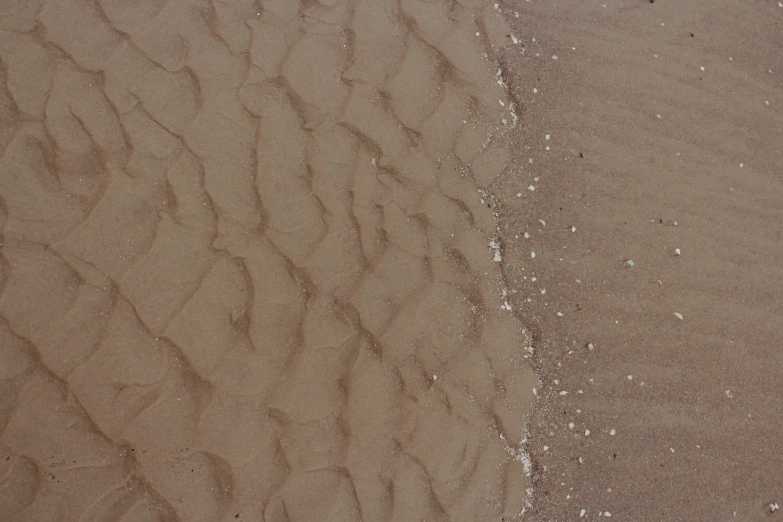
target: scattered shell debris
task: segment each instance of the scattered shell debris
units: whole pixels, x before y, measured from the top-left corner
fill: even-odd
[[[501,247],[498,238],[494,238],[489,241],[489,248],[494,251],[493,262],[502,262]]]

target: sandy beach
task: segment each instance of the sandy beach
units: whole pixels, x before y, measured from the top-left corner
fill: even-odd
[[[783,491],[783,318],[780,297],[783,293],[783,147],[779,144],[783,131],[783,8],[776,2],[591,2],[569,1],[508,4],[511,30],[527,48],[507,58],[513,95],[525,101],[520,132],[520,165],[531,159],[520,178],[507,180],[497,192],[503,202],[504,275],[520,297],[512,302],[536,340],[536,366],[543,380],[529,447],[541,476],[535,485],[536,520],[598,519],[703,521],[779,519]]]
[[[0,515],[1,520],[174,520],[189,521],[511,520],[531,501],[522,445],[525,418],[533,405],[536,377],[526,356],[527,335],[503,297],[497,229],[497,204],[486,189],[508,169],[515,107],[492,64],[509,39],[502,13],[485,2],[287,1],[54,1],[2,3],[2,60],[2,291],[0,299],[2,357]]]
[[[0,9],[0,521],[371,521],[776,520],[783,501],[783,126],[783,6],[776,1],[673,1],[295,0],[8,0]]]

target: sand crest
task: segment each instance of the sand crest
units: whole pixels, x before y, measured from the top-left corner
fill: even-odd
[[[52,1],[2,3],[1,13],[0,168],[2,251],[0,270],[0,519],[5,520],[166,520],[203,521],[496,520],[519,516],[530,498],[521,446],[536,379],[525,357],[528,339],[503,295],[495,201],[487,189],[507,170],[516,108],[494,59],[509,41],[502,15],[486,2],[364,1]]]

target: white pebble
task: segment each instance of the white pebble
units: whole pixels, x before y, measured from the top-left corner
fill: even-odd
[[[532,185],[531,184],[528,188],[528,190],[532,192],[533,191],[535,191],[535,187]]]
[[[569,422],[568,427],[573,430],[575,425],[573,422]]]
[[[675,251],[675,255],[680,256],[681,254],[681,250],[678,248],[676,248]]]
[[[571,227],[571,231],[573,234],[576,230],[576,227],[574,226]]]
[[[627,378],[629,381],[633,379],[633,376],[632,375],[628,375]]]
[[[616,434],[616,430],[615,429],[611,429],[610,431],[610,435],[613,436]]]
[[[634,262],[631,260],[627,260],[626,264],[628,265],[626,266],[632,267],[634,266]]]
[[[560,391],[559,394],[560,396],[564,396],[568,394],[568,391],[564,390]]]
[[[555,60],[559,59],[558,58],[557,55],[552,55],[552,59]]]
[[[536,256],[536,254],[533,250],[530,255],[532,257],[530,258],[535,258]]]
[[[558,317],[562,317],[565,315],[561,312],[557,312],[556,316],[557,315]]]
[[[551,135],[547,134],[546,133],[545,138],[546,140],[550,140],[551,139]]]
[[[586,510],[585,509],[581,509],[580,514],[579,513],[580,518],[583,518],[585,516],[586,512]]]
[[[674,314],[678,319],[683,320],[683,315],[677,312],[674,313]]]
[[[589,436],[590,434],[590,430],[585,430],[585,436]]]
[[[528,239],[530,238],[530,234],[527,232],[525,232],[524,235],[525,238]]]
[[[740,168],[743,168],[744,166],[743,162],[742,164],[741,162],[739,165]]]
[[[522,193],[520,192],[516,194],[517,199],[518,198],[521,198],[522,197]]]
[[[705,71],[705,69],[703,66],[701,67],[700,68],[701,71]]]

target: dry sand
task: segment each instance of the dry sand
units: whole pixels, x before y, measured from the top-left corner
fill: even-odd
[[[508,40],[503,16],[487,2],[238,0],[234,1],[19,0],[0,3],[2,259],[0,303],[0,519],[4,521],[204,521],[497,520],[519,516],[530,499],[521,444],[536,378],[526,354],[527,339],[520,322],[505,305],[496,243],[497,207],[484,189],[508,170],[514,107],[492,61]]]
[[[514,34],[526,48],[508,57],[512,91],[523,103],[520,161],[534,160],[498,194],[503,205],[504,271],[509,287],[519,289],[512,303],[536,337],[537,363],[543,379],[540,405],[533,420],[530,448],[540,474],[535,486],[536,520],[580,520],[612,514],[612,520],[661,520],[696,521],[781,519],[783,512],[770,513],[770,505],[783,502],[783,112],[783,9],[776,1],[605,1],[564,0],[504,3]]]
[[[17,521],[413,521],[575,520],[610,515],[616,520],[764,520],[783,498],[783,282],[782,151],[783,9],[774,2],[641,1],[318,0],[157,1],[0,1],[0,520]]]

